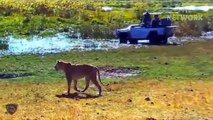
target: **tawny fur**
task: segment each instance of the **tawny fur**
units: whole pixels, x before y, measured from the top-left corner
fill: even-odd
[[[97,88],[99,89],[99,94],[97,95],[101,96],[102,89],[97,79],[97,73],[98,75],[99,80],[102,84],[100,77],[100,73],[97,67],[91,65],[83,64],[78,64],[80,65],[74,64],[74,65],[70,63],[62,61],[57,61],[56,66],[55,64],[55,69],[58,70],[62,70],[65,74],[67,80],[67,84],[68,88],[67,93],[70,94],[70,90],[72,79],[74,82],[74,89],[79,92],[83,92],[86,91],[89,86],[90,81],[92,81]],[[78,90],[77,85],[77,80],[82,79],[80,78],[85,78],[86,81],[86,85],[83,91]]]

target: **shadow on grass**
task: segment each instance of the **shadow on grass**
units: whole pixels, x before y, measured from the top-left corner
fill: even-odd
[[[64,98],[77,99],[85,99],[96,98],[100,97],[100,96],[88,94],[89,93],[78,93],[76,92],[72,94],[66,94],[56,95],[56,97],[60,98]]]
[[[30,73],[19,73],[21,74],[15,73],[0,73],[0,79],[8,79],[12,78],[23,77],[32,76],[32,74]]]

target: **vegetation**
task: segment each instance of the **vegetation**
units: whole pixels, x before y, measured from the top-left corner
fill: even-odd
[[[42,31],[47,30],[49,34],[53,34],[56,32],[61,32],[65,31],[66,32],[74,30],[78,32],[82,33],[82,37],[91,37],[95,38],[106,37],[111,37],[114,29],[118,27],[124,26],[127,21],[135,21],[135,16],[133,10],[121,11],[120,10],[111,12],[104,12],[100,7],[104,5],[109,3],[96,2],[95,4],[92,0],[86,2],[84,1],[59,1],[55,0],[37,1],[39,0],[28,2],[30,1],[23,0],[19,1],[7,0],[0,2],[1,28],[1,36],[6,36],[11,34],[14,35],[31,35],[38,34]],[[138,8],[144,6],[139,4]],[[92,35],[87,34],[92,32]]]
[[[81,34],[82,38],[109,39],[116,37],[113,33],[116,28],[120,28],[132,24],[139,23],[139,18],[142,18],[142,13],[146,10],[155,11],[159,11],[163,6],[164,2],[156,1],[155,0],[151,1],[144,0],[143,2],[136,0],[116,1],[118,0],[102,1],[98,1],[90,0],[86,1],[68,0],[60,0],[62,1],[54,0],[34,0],[36,1],[22,0],[17,1],[15,0],[2,0],[0,3],[0,25],[1,29],[0,32],[0,36],[6,36],[11,35],[19,37],[24,37],[34,35],[48,36],[60,32],[70,32],[71,36],[73,36],[77,33]],[[113,7],[113,11],[104,11],[101,7],[103,6],[109,6]],[[213,14],[210,12],[208,13],[200,13],[208,19],[209,13]],[[161,17],[168,16],[168,14],[166,13],[161,15]],[[201,26],[198,31],[204,31]],[[189,26],[188,30],[189,29],[194,28]],[[187,22],[182,24],[189,24]],[[181,21],[175,21],[179,23]],[[195,33],[189,33],[193,35]]]

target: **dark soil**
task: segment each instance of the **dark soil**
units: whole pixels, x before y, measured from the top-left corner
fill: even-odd
[[[131,68],[127,67],[121,67],[117,68],[113,67],[100,67],[99,70],[100,70],[100,74],[101,78],[123,78],[127,77],[136,76],[141,73],[141,72],[138,67]],[[25,73],[0,73],[0,79],[7,79],[21,77],[25,77],[30,76],[33,74]]]
[[[117,67],[119,68],[111,67],[100,67],[99,70],[100,68],[100,73],[102,78],[115,78],[115,77],[119,78],[123,78],[127,77],[136,76],[140,74],[141,72],[139,68],[140,67],[130,67],[132,68],[128,67]]]

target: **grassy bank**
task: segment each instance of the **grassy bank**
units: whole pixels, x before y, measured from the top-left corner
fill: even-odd
[[[179,79],[194,78],[198,79],[207,78],[211,78],[213,73],[212,62],[213,55],[210,53],[213,51],[212,42],[213,41],[192,43],[182,46],[152,46],[139,48],[135,49],[134,47],[126,48],[122,48],[113,50],[103,51],[85,51],[81,52],[79,51],[67,52],[58,54],[36,55],[21,55],[5,56],[0,59],[1,63],[0,70],[5,73],[28,73],[33,75],[22,79],[43,81],[48,80],[56,80],[61,78],[60,73],[57,73],[53,68],[57,60],[63,60],[79,64],[91,64],[95,65],[99,67],[107,66],[120,67],[138,67],[142,72],[142,77],[165,79],[163,78],[172,79]]]

